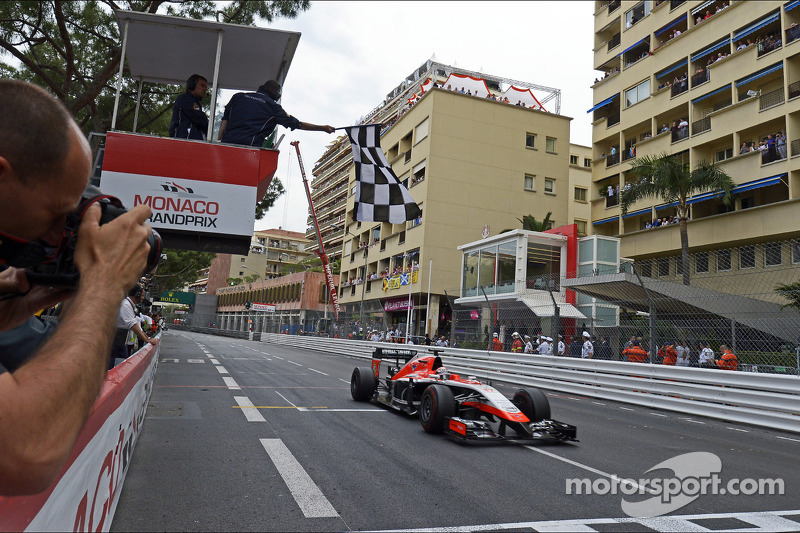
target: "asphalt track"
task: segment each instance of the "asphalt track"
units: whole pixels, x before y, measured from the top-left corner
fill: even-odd
[[[159,367],[142,434],[138,440],[111,528],[115,531],[364,531],[387,530],[465,531],[511,530],[516,531],[800,531],[799,465],[800,435],[547,391],[553,418],[577,425],[580,443],[519,445],[463,445],[444,437],[425,434],[416,420],[350,398],[349,377],[354,367],[369,363],[329,353],[187,332],[169,331],[163,335]],[[567,494],[567,479],[588,479],[601,489],[616,478],[637,480],[654,475],[645,473],[663,461],[690,452],[709,452],[721,458],[723,480],[782,479],[784,494],[704,494],[664,516],[646,519],[629,517],[621,508],[622,499],[642,501],[651,495]],[[513,394],[513,388],[495,384],[501,391]]]

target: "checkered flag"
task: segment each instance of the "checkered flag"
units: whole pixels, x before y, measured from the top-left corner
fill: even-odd
[[[380,146],[380,123],[345,128],[351,143],[355,167],[356,188],[354,218],[359,221],[391,222],[396,225],[421,216],[421,211],[406,188],[401,184],[391,168]]]

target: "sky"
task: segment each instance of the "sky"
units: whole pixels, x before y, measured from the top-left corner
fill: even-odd
[[[591,124],[587,112],[592,106],[591,84],[597,75],[593,68],[593,1],[549,2],[464,2],[312,1],[311,8],[294,19],[277,19],[268,27],[301,32],[300,40],[283,88],[282,105],[287,112],[302,121],[339,127],[352,125],[383,101],[384,97],[408,75],[433,56],[440,63],[561,89],[561,115],[572,117],[570,142],[591,146]],[[286,230],[305,232],[308,205],[295,151],[289,142],[298,140],[309,184],[313,178],[310,170],[339,133],[308,132],[281,128],[279,135],[285,133],[277,173],[287,191],[255,226],[257,230],[281,227]],[[231,96],[223,93],[223,101]]]

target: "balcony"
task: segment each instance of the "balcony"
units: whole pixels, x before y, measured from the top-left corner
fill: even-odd
[[[693,88],[710,80],[710,75],[708,70],[702,70],[704,71],[692,75],[691,82]]]
[[[615,165],[619,163],[620,161],[619,157],[619,153],[614,153],[612,154],[607,156],[606,159],[606,166],[607,168]]]
[[[760,95],[759,100],[759,111],[763,110],[773,106],[783,104],[785,101],[784,90],[782,87],[780,88]]]
[[[671,96],[674,97],[687,91],[688,91],[688,85],[687,80],[685,77],[673,84],[671,91]]]
[[[621,0],[614,0],[608,4],[608,14],[612,13],[618,9],[621,5]]]
[[[800,26],[794,26],[789,28],[785,31],[786,37],[785,41],[787,45],[788,44],[796,40],[800,37]]]
[[[711,118],[712,117],[708,116],[692,123],[692,134],[695,135],[702,133],[711,129]]]
[[[621,34],[619,33],[615,35],[608,42],[607,50],[610,51],[619,45],[621,41]]]
[[[620,123],[620,113],[617,111],[616,113],[612,114],[607,117],[607,127],[611,127]]]
[[[759,42],[756,43],[758,51],[757,53],[757,57],[760,57],[768,53],[778,49],[782,47],[782,42],[780,38],[777,38],[772,35],[768,35]]]
[[[790,100],[796,97],[800,96],[800,81],[792,83],[788,86],[788,97]]]
[[[792,157],[800,155],[800,139],[796,139],[792,141],[791,142],[791,153]]]
[[[681,127],[676,131],[672,133],[672,142],[674,143],[685,139],[689,137],[689,130],[688,126]]]

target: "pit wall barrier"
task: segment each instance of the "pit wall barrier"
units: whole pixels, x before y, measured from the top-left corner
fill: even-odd
[[[640,406],[800,433],[800,377],[746,372],[551,356],[446,348],[441,355],[444,364],[453,372],[463,375],[475,376],[483,380],[521,386],[531,386],[571,394],[626,403]],[[415,345],[411,346],[376,342],[263,333],[262,342],[292,346],[369,360],[375,347],[389,347],[415,349],[423,353],[430,347]]]
[[[148,345],[108,372],[99,395],[68,459],[55,482],[43,493],[31,496],[0,498],[0,531],[109,531],[125,477],[130,464],[135,444],[141,431],[157,368],[159,346]]]

